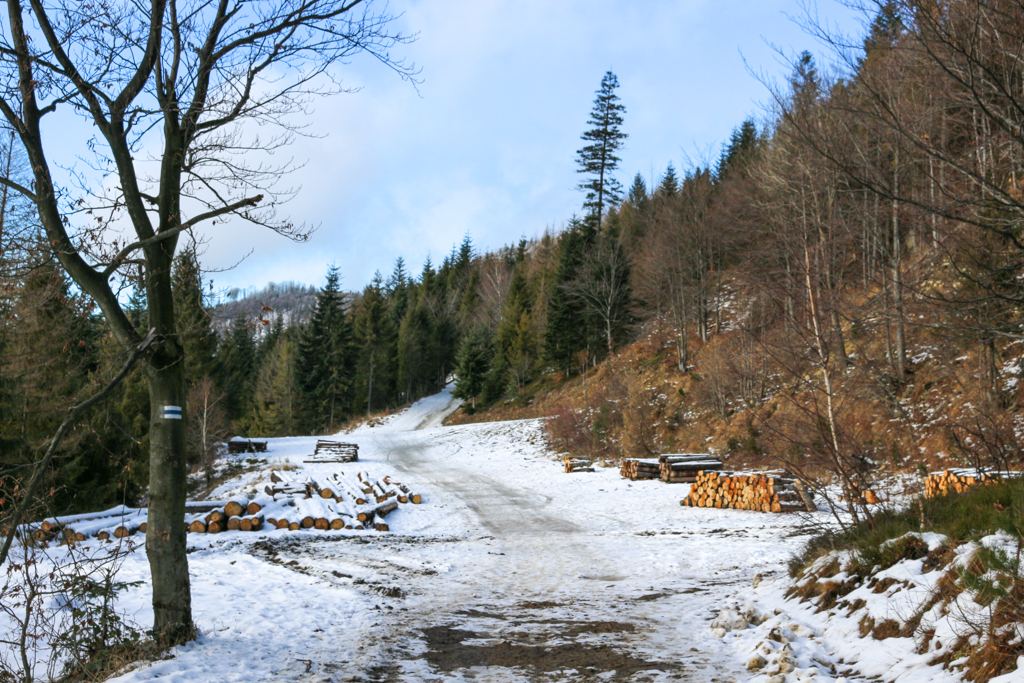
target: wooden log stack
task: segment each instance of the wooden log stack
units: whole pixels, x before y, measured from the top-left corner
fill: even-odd
[[[978,485],[990,485],[1007,478],[1021,477],[1024,473],[1017,471],[996,471],[980,470],[972,468],[953,468],[929,474],[925,481],[925,497],[934,497],[963,492],[970,487]]]
[[[358,461],[358,445],[354,444],[324,440],[318,440],[313,455],[303,461],[306,463],[346,463]]]
[[[227,442],[228,453],[232,454],[247,453],[261,453],[267,451],[267,441],[255,441],[248,439],[233,439]]]
[[[721,470],[723,466],[722,461],[709,454],[664,454],[659,457],[659,478],[665,483],[695,483],[698,472],[705,471]]]
[[[388,477],[374,479],[366,472],[361,472],[353,479],[337,473],[319,482],[308,477],[299,477],[284,471],[271,472],[271,482],[257,498],[235,497],[226,500],[187,503],[183,524],[189,533],[253,532],[267,528],[274,529],[365,530],[390,531],[386,517],[405,503],[420,504],[423,498],[408,486]],[[93,537],[104,540],[125,538],[147,530],[147,510],[119,506],[104,512],[49,519],[19,527],[19,538],[26,542],[48,542],[75,543]]]
[[[632,480],[651,479],[656,479],[660,477],[660,461],[655,459],[623,458],[620,463],[620,475],[625,478]]]
[[[776,512],[809,511],[810,492],[788,472],[779,471],[755,472],[699,471],[687,497],[681,501],[681,505],[693,507],[708,507],[766,512]]]
[[[593,472],[594,470],[592,461],[588,459],[578,458],[570,456],[563,457],[564,465],[564,469],[565,473],[584,472]]]

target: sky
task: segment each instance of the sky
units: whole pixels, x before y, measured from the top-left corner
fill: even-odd
[[[636,172],[655,184],[670,162],[679,170],[716,157],[733,129],[749,116],[761,117],[770,93],[754,74],[784,80],[790,70],[783,57],[808,49],[820,57],[824,50],[792,19],[803,14],[798,0],[404,0],[391,0],[397,28],[418,35],[415,42],[391,51],[421,68],[418,88],[370,58],[356,58],[338,72],[346,85],[360,91],[316,100],[308,124],[316,139],[298,139],[287,152],[304,166],[283,181],[300,191],[282,210],[295,222],[316,228],[308,242],[300,243],[237,222],[206,227],[203,260],[217,291],[262,287],[269,282],[295,281],[320,286],[331,263],[340,269],[344,289],[360,290],[379,269],[386,277],[400,255],[414,274],[429,256],[436,266],[468,234],[479,253],[560,229],[584,201],[575,159],[600,80],[608,69],[617,75],[627,135],[617,178],[627,188]],[[820,16],[850,31],[860,30],[856,18],[840,4],[825,0],[816,8]]]

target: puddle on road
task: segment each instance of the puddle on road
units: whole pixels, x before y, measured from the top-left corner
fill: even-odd
[[[609,681],[625,681],[642,672],[672,672],[680,670],[681,666],[675,663],[646,661],[608,645],[598,644],[565,643],[556,645],[532,644],[493,638],[490,634],[458,629],[451,626],[435,626],[422,629],[428,648],[425,657],[432,670],[438,673],[450,673],[478,667],[496,667],[529,672],[531,680],[591,680],[599,674],[613,672],[612,676],[602,678]],[[571,637],[585,633],[606,633],[619,632],[608,622],[594,623],[591,630],[586,622],[576,624],[562,635]],[[619,624],[615,626],[633,629],[631,624]]]

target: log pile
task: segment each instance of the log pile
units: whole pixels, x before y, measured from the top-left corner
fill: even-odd
[[[318,440],[314,450],[314,454],[304,461],[306,463],[346,463],[358,461],[358,445],[354,444],[324,440]]]
[[[664,454],[659,457],[659,478],[665,483],[692,483],[696,481],[697,474],[701,471],[721,470],[723,465],[722,461],[708,454]]]
[[[620,475],[625,478],[632,480],[651,479],[657,479],[660,475],[660,462],[656,459],[623,458],[620,463]]]
[[[693,507],[708,507],[768,512],[808,511],[813,509],[810,492],[786,471],[754,472],[700,471],[687,497],[681,501],[681,505]]]
[[[570,456],[566,456],[563,458],[564,464],[564,469],[565,473],[582,472],[593,472],[594,470],[592,461],[588,459],[577,458]]]
[[[264,528],[265,520],[262,510],[266,506],[272,504],[272,499],[267,498],[250,500],[243,497],[228,500],[223,505],[205,513],[186,514],[185,525],[187,531],[193,533],[219,533],[227,531],[239,531],[250,532],[259,531]]]
[[[264,493],[253,499],[237,497],[226,500],[187,503],[184,525],[189,533],[255,532],[265,529],[374,530],[389,531],[390,527],[385,518],[404,503],[421,504],[423,497],[408,486],[389,477],[374,479],[366,472],[360,472],[353,478],[338,472],[319,481],[282,471],[274,471]],[[119,506],[104,512],[46,519],[39,523],[26,524],[19,528],[19,538],[25,541],[75,543],[91,537],[101,540],[119,539],[146,532],[148,510]]]
[[[693,483],[699,471],[721,470],[722,466],[722,461],[709,454],[664,454],[656,458],[622,458],[620,466],[620,476],[631,480],[652,479],[660,479],[667,483]]]
[[[874,505],[889,501],[889,496],[888,492],[880,489],[873,489],[869,488],[862,491],[855,485],[853,485],[853,492],[858,502],[862,504]],[[839,502],[845,502],[847,498],[841,494],[838,498]]]
[[[235,438],[227,442],[228,453],[232,454],[247,453],[261,453],[267,451],[267,441],[255,441],[248,439]]]
[[[1024,473],[1017,471],[991,471],[968,468],[954,468],[934,473],[930,473],[925,480],[925,497],[934,497],[963,492],[971,486],[993,484],[1007,478],[1021,477]]]

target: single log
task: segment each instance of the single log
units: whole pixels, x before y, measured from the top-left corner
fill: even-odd
[[[262,508],[259,504],[253,501],[249,503],[246,507],[246,513],[249,515],[254,515],[260,512]]]
[[[391,500],[393,501],[387,501],[375,508],[374,513],[380,517],[384,517],[391,512],[397,509],[398,505],[397,501]]]
[[[357,519],[361,522],[367,523],[372,521],[375,511],[371,509],[372,510],[363,510],[357,512]]]
[[[248,500],[244,498],[231,500],[224,505],[224,512],[229,518],[238,516],[239,517],[246,514],[246,509],[248,504]]]
[[[227,521],[226,526],[226,530],[230,530],[235,531],[239,530],[241,525],[241,517],[236,515],[230,517]]]
[[[226,521],[227,517],[223,510],[212,510],[206,517],[207,524],[214,523],[222,523]]]
[[[201,519],[196,520],[192,521],[188,528],[189,532],[196,533],[207,533],[207,526],[205,522]]]

